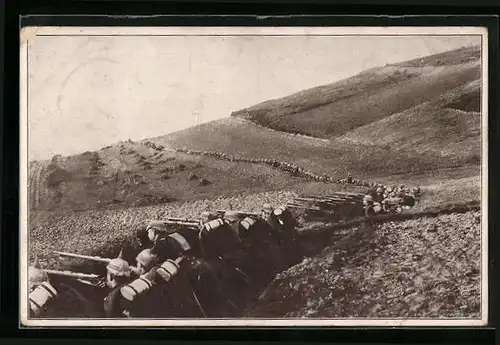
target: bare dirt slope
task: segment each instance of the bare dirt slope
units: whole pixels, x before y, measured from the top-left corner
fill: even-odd
[[[363,318],[397,318],[412,317],[453,318],[457,317],[476,318],[480,317],[480,275],[481,261],[479,213],[470,212],[463,214],[442,215],[435,218],[425,218],[367,226],[350,229],[352,234],[326,248],[320,255],[310,258],[280,274],[261,295],[259,300],[246,311],[245,316],[273,318],[289,317],[293,318],[310,317],[342,318],[350,317]]]

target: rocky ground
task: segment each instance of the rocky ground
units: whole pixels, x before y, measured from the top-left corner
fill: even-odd
[[[350,229],[349,235],[323,250],[321,254],[311,258],[307,258],[301,263],[278,275],[256,302],[244,314],[249,317],[317,317],[340,318],[350,317],[375,318],[428,317],[433,318],[480,317],[480,274],[481,260],[479,211],[461,214],[443,215],[433,218],[424,218],[364,226]]]
[[[364,318],[436,317],[445,318],[465,317],[471,318],[480,316],[480,268],[481,264],[480,231],[480,212],[468,212],[367,225],[362,225],[336,230],[332,237],[306,237],[308,242],[316,241],[308,258],[299,264],[279,274],[263,293],[243,314],[248,317],[316,317],[339,318],[351,317]],[[90,210],[82,212],[39,212],[31,214],[29,236],[29,259],[32,263],[35,257],[39,258],[41,266],[47,268],[65,268],[65,261],[52,255],[52,251],[56,250],[111,257],[118,254],[120,248],[133,247],[135,229],[149,220],[165,216],[197,218],[203,210],[232,209],[259,212],[263,202],[269,202],[275,205],[283,204],[297,196],[294,192],[281,191],[189,202],[110,210]],[[328,232],[328,224],[309,223],[301,229],[308,234]],[[132,249],[125,259],[133,261],[136,253]],[[96,268],[88,266],[90,274]]]
[[[53,251],[65,251],[88,255],[117,255],[122,246],[126,247],[132,245],[135,237],[135,230],[138,226],[145,225],[148,220],[157,219],[168,216],[198,219],[204,210],[215,211],[219,209],[230,209],[254,212],[260,212],[263,203],[268,202],[276,206],[283,204],[297,196],[294,192],[281,191],[257,193],[250,195],[211,199],[188,202],[177,202],[160,205],[115,209],[89,210],[81,212],[35,212],[30,215],[29,242],[29,261],[33,262],[37,256],[40,264],[44,268],[59,267],[60,259],[52,254]]]

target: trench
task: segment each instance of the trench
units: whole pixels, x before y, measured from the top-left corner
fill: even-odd
[[[375,223],[394,222],[423,217],[436,217],[444,214],[463,213],[480,210],[480,202],[472,202],[464,204],[452,204],[415,213],[377,216],[370,218],[361,217],[338,223],[310,223],[303,224],[299,227],[298,242],[302,252],[302,256],[291,261],[273,276],[267,276],[263,279],[238,287],[237,302],[228,310],[225,301],[219,301],[204,313],[200,313],[199,308],[193,302],[182,305],[179,310],[174,310],[170,317],[178,318],[187,317],[241,317],[250,306],[265,292],[266,288],[274,279],[276,275],[287,270],[301,262],[303,258],[309,258],[319,255],[326,247],[349,246],[363,243],[360,239],[369,234]],[[86,311],[72,309],[67,297],[64,301],[65,310],[54,310],[43,317],[49,318],[58,317],[71,318],[102,317],[100,310],[103,304],[103,300],[108,291],[104,289],[99,289],[89,286],[74,286],[71,281],[55,278],[55,284],[59,284],[65,289],[74,289],[87,299],[79,305],[85,305]],[[141,250],[133,235],[103,245],[100,249],[91,254],[110,258],[115,257],[123,249],[123,258],[129,262],[135,262],[135,255]],[[105,264],[74,260],[71,264],[63,265],[64,269],[78,272],[105,275]],[[210,285],[206,290],[208,296],[212,294]],[[57,302],[53,309],[62,307]],[[68,299],[75,298],[74,294]]]

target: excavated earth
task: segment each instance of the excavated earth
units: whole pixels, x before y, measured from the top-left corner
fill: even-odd
[[[366,223],[349,229],[337,230],[336,239],[318,255],[312,255],[300,263],[279,274],[260,296],[244,313],[244,317],[289,318],[319,317],[330,318],[343,318],[347,317],[370,318],[480,318],[481,267],[480,212],[466,212],[375,224]]]
[[[331,318],[408,318],[476,318],[480,317],[481,235],[480,212],[463,210],[455,213],[376,223],[361,222],[339,228],[322,222],[302,224],[303,241],[307,258],[300,263],[278,274],[257,299],[250,302],[240,316],[247,317],[288,318],[318,317]],[[97,210],[67,214],[36,214],[30,230],[30,261],[38,257],[43,268],[68,268],[87,273],[95,273],[103,264],[90,265],[86,262],[67,262],[50,254],[54,250],[70,251],[83,254],[113,257],[121,248],[125,249],[125,258],[132,263],[136,254],[134,228],[162,215],[196,217],[202,209],[215,209],[231,207],[258,212],[263,199],[280,205],[296,195],[290,192],[259,193],[245,198],[225,198],[187,203],[109,211]],[[85,231],[75,231],[84,227]]]

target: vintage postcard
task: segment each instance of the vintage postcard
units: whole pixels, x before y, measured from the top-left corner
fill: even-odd
[[[488,320],[487,225],[487,122],[487,28],[472,27],[26,27],[20,32],[21,210],[20,235],[20,325],[25,327],[94,326],[391,326],[486,325]]]

